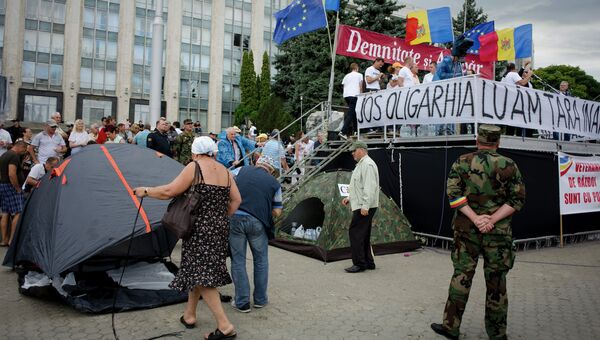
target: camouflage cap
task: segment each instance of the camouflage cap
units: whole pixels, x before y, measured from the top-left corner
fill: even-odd
[[[477,140],[480,144],[485,145],[493,145],[499,142],[500,138],[501,131],[500,127],[493,125],[483,124],[478,126],[478,133]]]
[[[367,144],[364,142],[359,140],[354,142],[349,149],[350,151],[354,151],[357,149],[361,148],[367,150],[368,148]]]

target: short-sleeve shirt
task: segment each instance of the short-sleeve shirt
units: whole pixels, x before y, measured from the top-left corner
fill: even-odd
[[[277,169],[281,170],[281,158],[285,157],[285,152],[281,143],[274,139],[267,142],[263,147],[262,151],[262,155],[268,156],[273,160],[274,164]]]
[[[502,80],[503,83],[507,83],[515,85],[518,82],[522,80],[522,79],[517,72],[509,72]]]
[[[399,76],[404,79],[403,87],[407,87],[415,85],[413,74],[412,72],[408,67],[404,66],[399,72]]]
[[[0,129],[0,140],[4,141],[5,145],[1,147],[0,148],[0,155],[4,154],[7,150],[6,144],[12,144],[13,142],[11,136],[9,132],[3,129]]]
[[[46,171],[44,164],[40,163],[41,164],[35,164],[31,169],[28,175],[28,177],[30,177],[36,180],[40,179],[45,175]],[[25,190],[26,184],[23,184],[22,189]]]
[[[72,131],[69,137],[69,142],[73,143],[73,142],[79,145],[85,145],[89,142],[90,138],[88,133],[84,132],[80,132]]]
[[[378,80],[374,81],[375,82],[370,83],[366,81],[366,77],[369,77],[374,78],[379,77],[380,71],[373,66],[371,66],[366,69],[365,74],[366,88],[369,89],[374,89],[378,90],[380,89],[380,85]]]
[[[423,78],[423,84],[431,83],[433,80],[434,75],[433,73],[430,73],[426,74]]]
[[[136,144],[143,147],[147,147],[147,142],[146,144],[147,137],[150,133],[150,131],[148,130],[143,130],[136,134],[134,138],[135,144]]]
[[[23,185],[24,181],[24,177],[23,173],[22,168],[21,156],[15,152],[10,150],[3,154],[0,158],[0,183],[10,183],[9,173],[8,169],[11,164],[16,166],[17,170],[16,172],[19,185]]]
[[[361,83],[363,79],[363,75],[355,71],[352,71],[344,76],[342,81],[343,89],[343,98],[350,97],[355,97],[361,93]]]
[[[43,164],[50,157],[57,157],[60,155],[55,150],[56,148],[66,145],[64,140],[58,133],[54,133],[51,138],[45,131],[42,131],[33,138],[31,144],[32,145],[38,148],[38,161]]]

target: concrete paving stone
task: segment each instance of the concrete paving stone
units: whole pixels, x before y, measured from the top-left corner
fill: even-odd
[[[376,257],[377,270],[355,275],[346,274],[343,270],[350,261],[341,261],[328,264],[275,248],[270,248],[270,304],[267,308],[247,314],[238,313],[225,305],[225,311],[238,330],[240,339],[439,339],[428,326],[432,322],[440,322],[452,272],[449,252],[430,248],[414,252],[409,258],[399,254]],[[600,242],[596,241],[568,246],[562,249],[552,248],[519,252],[515,268],[508,274],[509,310],[508,332],[510,339],[539,339],[542,331],[547,331],[549,338],[600,339],[600,327],[595,323],[600,310]],[[15,274],[7,270],[0,270],[0,321],[0,338],[29,339],[45,338],[60,339],[111,339],[110,315],[93,316],[82,314],[64,305],[22,296],[17,291]],[[215,328],[215,323],[205,305],[200,303],[198,313],[199,329],[184,331],[177,321],[183,309],[183,304],[147,310],[116,314],[116,323],[121,339],[141,339],[173,331],[183,331],[181,339],[198,339]],[[463,340],[486,338],[483,316],[485,295],[482,265],[480,260],[462,325]],[[222,293],[233,295],[232,285],[221,288]],[[172,255],[179,262],[179,246]],[[572,264],[585,264],[596,267],[577,267]],[[5,250],[0,250],[1,257]]]

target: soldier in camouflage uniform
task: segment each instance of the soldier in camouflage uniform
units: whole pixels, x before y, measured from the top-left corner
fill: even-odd
[[[506,275],[513,265],[515,256],[512,243],[511,215],[523,207],[525,196],[525,189],[521,174],[514,161],[497,153],[500,136],[500,128],[492,125],[480,125],[477,140],[478,151],[463,155],[452,165],[447,182],[447,193],[451,207],[457,209],[453,220],[454,238],[454,247],[451,257],[455,269],[450,283],[449,294],[443,317],[443,324],[431,323],[431,328],[439,334],[451,339],[458,339],[462,316],[467,302],[478,259],[482,254],[484,262],[484,274],[487,288],[486,297],[485,320],[486,331],[490,339],[506,339],[507,308]]]
[[[186,165],[191,162],[192,159],[191,146],[195,138],[193,123],[191,119],[184,119],[184,125],[183,132],[176,138],[174,147],[175,151],[175,156],[177,160],[185,166]]]

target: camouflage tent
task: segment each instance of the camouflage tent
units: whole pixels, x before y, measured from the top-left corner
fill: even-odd
[[[341,205],[342,198],[338,184],[349,184],[352,172],[339,170],[320,173],[306,182],[302,186],[284,206],[283,214],[275,221],[275,239],[271,241],[272,245],[326,261],[333,261],[350,258],[351,256],[349,245],[348,229],[351,219],[351,212],[349,208]],[[381,192],[380,201],[380,206],[374,218],[371,237],[374,253],[378,255],[401,252],[418,248],[420,244],[413,235],[410,224],[394,201]],[[304,237],[294,237],[295,231],[301,226],[307,231]],[[321,230],[317,237],[317,230]]]

